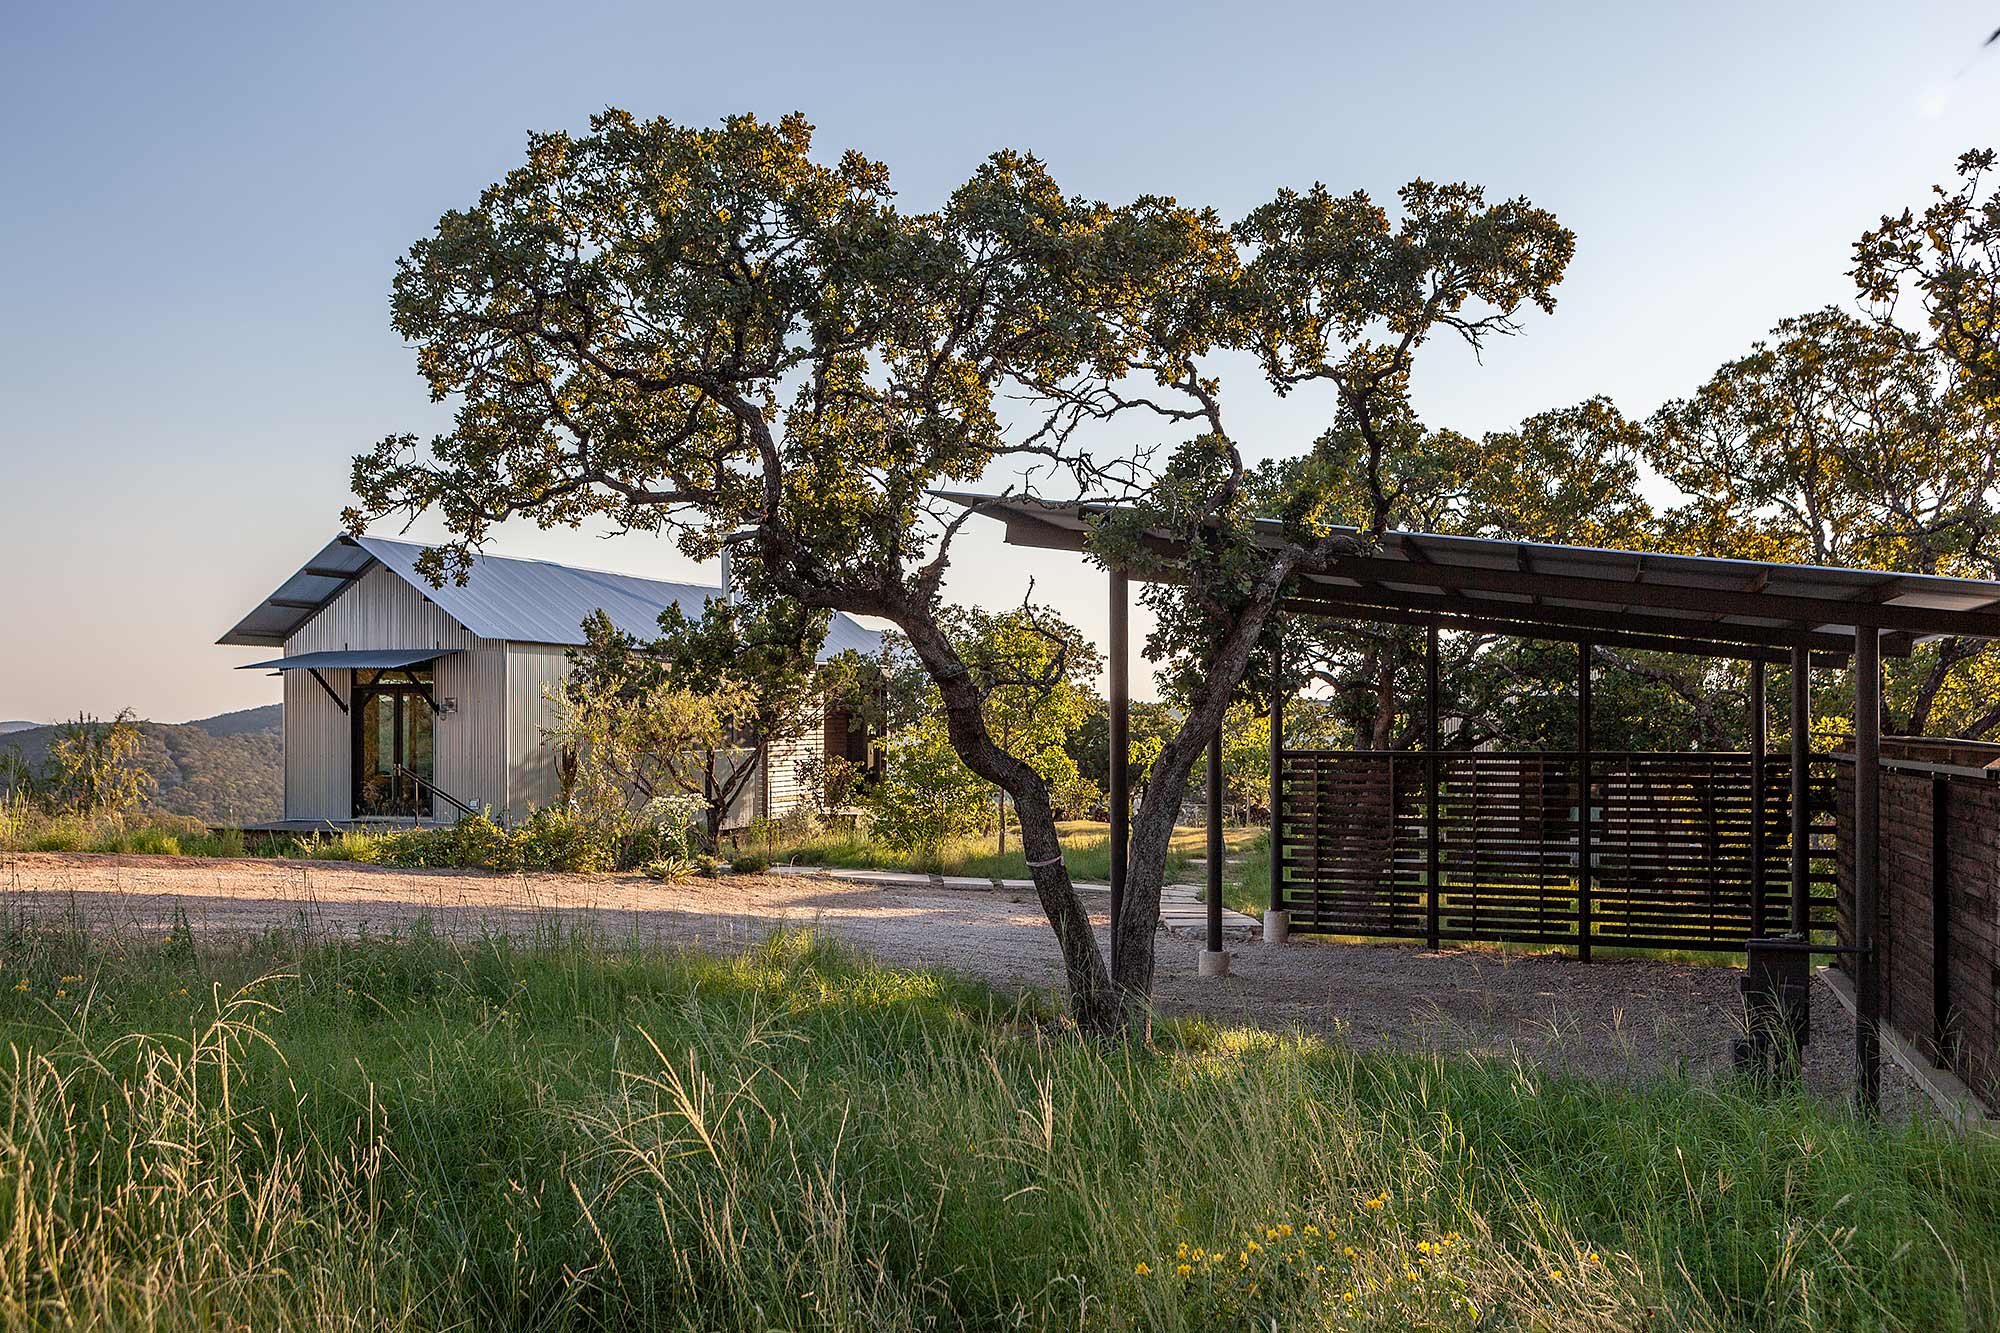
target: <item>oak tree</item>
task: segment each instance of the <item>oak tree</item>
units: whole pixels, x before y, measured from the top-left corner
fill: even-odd
[[[396,274],[393,318],[454,425],[430,441],[394,435],[355,462],[352,527],[392,511],[438,510],[451,535],[423,564],[434,578],[461,576],[471,550],[508,517],[670,533],[692,557],[735,552],[748,599],[882,617],[897,626],[936,688],[950,742],[969,770],[1013,801],[1040,902],[1059,942],[1073,1014],[1087,1031],[1145,1023],[1160,884],[1190,762],[1244,678],[1285,579],[1369,537],[1333,529],[1307,484],[1288,495],[1277,529],[1255,530],[1214,358],[1247,351],[1277,391],[1326,390],[1329,424],[1356,432],[1380,528],[1393,442],[1413,418],[1407,390],[1416,353],[1438,333],[1475,345],[1512,330],[1524,306],[1550,307],[1574,242],[1550,215],[1520,199],[1490,205],[1475,187],[1414,183],[1399,193],[1397,218],[1362,194],[1285,191],[1237,225],[1155,195],[1116,206],[1064,194],[1035,157],[999,151],[931,212],[899,209],[885,167],[855,152],[818,162],[803,117],[695,129],[608,111],[584,135],[535,134],[525,162],[414,246]],[[1046,781],[993,737],[978,676],[950,635],[943,582],[969,511],[937,496],[992,472],[1042,497],[1124,501],[1130,514],[1092,535],[1097,558],[1180,580],[1205,675],[1154,770],[1133,823],[1131,873],[1114,978],[1064,866]],[[1164,437],[1150,450],[1118,449],[1098,427],[1132,414],[1153,417]],[[1167,571],[1148,555],[1147,526],[1188,542],[1188,557]]]

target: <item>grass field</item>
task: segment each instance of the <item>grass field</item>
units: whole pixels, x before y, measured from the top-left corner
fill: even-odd
[[[758,845],[754,848],[778,861],[859,869],[930,869],[929,859],[883,846],[864,837],[832,832],[806,840]],[[1009,829],[1006,853],[1000,854],[996,835],[957,841],[946,847],[937,869],[942,875],[1024,879],[1029,875],[1016,829]],[[1072,879],[1103,883],[1109,877],[1109,827],[1103,821],[1062,821],[1057,826]],[[1178,827],[1170,844],[1166,882],[1189,882],[1200,877],[1189,868],[1189,859],[1203,851],[1205,832],[1199,825]],[[1251,831],[1231,829],[1226,835],[1237,842],[1248,836]]]
[[[0,1139],[0,1318],[8,1326],[195,1328],[1548,1328],[1980,1329],[2000,1315],[2000,1150],[1930,1128],[1874,1127],[1808,1102],[1674,1082],[1616,1091],[1511,1065],[1373,1053],[1198,1024],[1163,1027],[1153,1047],[1080,1043],[1037,1000],[1013,1001],[948,975],[889,971],[797,934],[731,960],[552,933],[529,945],[413,938],[338,942],[288,935],[199,947],[181,930],[147,941],[16,926],[3,936],[0,1022],[8,1048]]]

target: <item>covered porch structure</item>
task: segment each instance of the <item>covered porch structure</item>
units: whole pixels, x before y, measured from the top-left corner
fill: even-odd
[[[1267,939],[1281,940],[1290,929],[1420,939],[1525,941],[1571,945],[1587,961],[1594,946],[1737,950],[1787,934],[1798,952],[1838,955],[1855,980],[1857,1093],[1867,1106],[1879,1099],[1880,970],[1877,951],[1882,660],[1935,635],[2000,638],[2000,582],[1392,531],[1294,575],[1279,605],[1286,613],[1422,627],[1427,645],[1422,749],[1394,752],[1287,751],[1282,744],[1284,697],[1272,697],[1271,805],[1274,827]],[[1450,629],[1568,642],[1576,647],[1577,736],[1567,751],[1509,754],[1441,749],[1438,726],[1438,634]],[[1591,738],[1593,649],[1601,645],[1747,661],[1750,747],[1746,753],[1601,754]],[[1811,753],[1810,674],[1815,668],[1853,671],[1851,819],[1854,911],[1836,921],[1831,896],[1832,756]],[[1129,840],[1129,574],[1109,572],[1111,909],[1117,938]],[[1115,507],[957,493],[948,497],[1004,522],[1009,544],[1081,552],[1093,525]],[[1208,745],[1208,931],[1203,973],[1227,973],[1221,928],[1221,746],[1218,735]],[[1789,669],[1791,727],[1787,754],[1765,752],[1765,677],[1772,664]],[[1178,549],[1161,533],[1154,548],[1171,564]]]

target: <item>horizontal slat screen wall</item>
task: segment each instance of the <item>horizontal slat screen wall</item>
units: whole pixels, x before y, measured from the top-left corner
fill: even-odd
[[[1746,754],[1598,754],[1591,762],[1591,941],[1601,945],[1735,951],[1751,934],[1751,757]],[[1579,757],[1573,753],[1442,752],[1439,756],[1437,932],[1440,940],[1579,943]],[[1287,751],[1283,757],[1280,852],[1293,930],[1381,937],[1426,938],[1431,905],[1426,817],[1426,756],[1421,752]],[[1789,917],[1789,764],[1781,755],[1766,761],[1764,892],[1766,934],[1784,930]],[[1817,761],[1811,773],[1814,928],[1832,928],[1832,771]]]

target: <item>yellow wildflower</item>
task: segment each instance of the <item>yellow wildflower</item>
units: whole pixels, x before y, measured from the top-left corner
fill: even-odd
[[[1146,1276],[1150,1274],[1151,1270],[1149,1265],[1145,1262],[1141,1261],[1135,1267],[1134,1271],[1137,1276]]]
[[[1343,1255],[1350,1259],[1356,1257],[1356,1252],[1352,1246],[1343,1246]]]
[[[1176,1269],[1177,1275],[1184,1277],[1188,1276],[1192,1270],[1188,1263],[1183,1262],[1178,1265]]]
[[[1597,1252],[1593,1251],[1588,1254],[1587,1259],[1589,1263],[1594,1265],[1602,1263]]]
[[[1176,1258],[1184,1260],[1187,1258],[1189,1253],[1189,1248],[1185,1242],[1182,1242],[1177,1245],[1176,1252]]]
[[[1419,1280],[1420,1275],[1416,1269],[1412,1268],[1406,1270],[1406,1274],[1407,1279],[1413,1282]]]
[[[1247,1251],[1253,1254],[1260,1251],[1262,1247],[1256,1240],[1252,1239],[1247,1244]]]
[[[1320,1234],[1318,1228],[1313,1224],[1308,1223],[1304,1228],[1304,1235],[1308,1237],[1316,1237]]]

